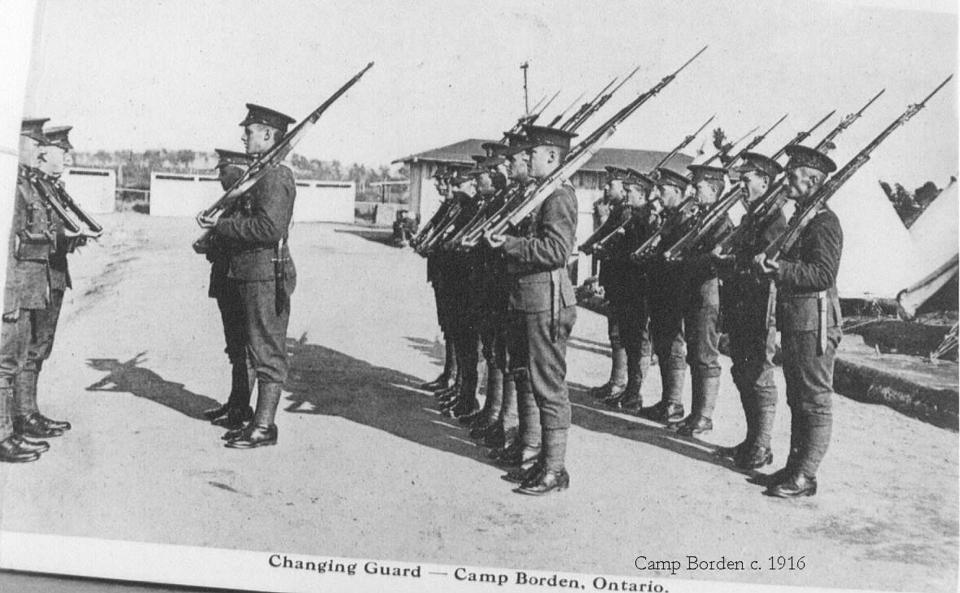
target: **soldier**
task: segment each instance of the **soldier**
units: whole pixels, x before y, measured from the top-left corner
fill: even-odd
[[[434,391],[437,395],[459,386],[460,377],[454,343],[450,332],[448,311],[449,309],[443,284],[443,272],[446,260],[446,254],[437,250],[433,250],[426,255],[427,261],[427,279],[434,291],[438,322],[444,337],[445,362],[443,371],[435,380],[422,384],[421,389]],[[441,204],[440,209],[448,209],[452,203],[449,177],[445,171],[438,170],[433,178],[437,191],[444,200]]]
[[[614,400],[622,395],[627,383],[627,356],[616,321],[616,317],[611,309],[607,314],[608,339],[611,347],[611,369],[608,381],[603,385],[591,388],[589,392],[594,398],[602,401]],[[621,217],[627,214],[623,207],[625,193],[622,182],[622,177],[627,172],[620,167],[606,166],[607,178],[602,199],[594,203],[594,232],[606,225],[614,226]],[[608,285],[617,293],[616,286],[623,267],[620,261],[602,261],[599,253],[592,258],[599,264],[598,283],[602,288],[609,305],[611,296]]]
[[[541,437],[539,411],[525,377],[517,377],[509,369],[508,339],[510,318],[508,314],[509,286],[506,263],[503,255],[491,249],[489,257],[495,261],[490,282],[494,290],[494,300],[498,321],[496,342],[498,355],[504,365],[503,399],[501,411],[494,427],[486,431],[478,431],[477,438],[483,438],[486,445],[493,448],[488,454],[489,459],[511,458],[521,453],[525,446],[539,446]],[[516,185],[516,191],[523,191],[532,181],[529,176],[527,155],[525,149],[526,137],[521,134],[507,133],[508,145],[502,152],[507,161],[509,182]]]
[[[510,308],[511,314],[509,350],[511,371],[523,373],[528,380],[540,412],[542,435],[542,451],[524,451],[525,458],[539,457],[540,461],[532,466],[526,479],[517,491],[528,495],[542,495],[569,488],[569,475],[564,464],[571,409],[566,382],[566,342],[576,321],[576,299],[566,267],[574,248],[577,219],[577,202],[574,188],[566,182],[554,191],[527,219],[524,229],[513,236],[486,235],[486,241],[505,255],[510,279]],[[569,149],[572,133],[540,126],[526,126],[531,177],[541,179],[559,167]]]
[[[460,252],[448,252],[445,257],[443,280],[450,309],[448,318],[461,381],[459,388],[451,391],[440,398],[440,408],[442,412],[456,418],[469,415],[480,408],[477,398],[479,353],[479,335],[476,325],[475,311],[471,309],[475,294],[471,280],[475,278],[473,274],[474,256]],[[451,228],[460,228],[477,212],[479,196],[474,171],[462,170],[455,173],[450,182],[453,192],[452,199],[462,208]]]
[[[228,241],[214,242],[206,256],[211,265],[209,297],[216,299],[222,322],[226,346],[225,350],[232,368],[230,393],[226,403],[203,413],[212,424],[233,430],[240,427],[254,416],[250,401],[256,379],[256,375],[247,353],[247,339],[245,333],[244,312],[239,283],[229,278],[231,255],[231,246]],[[218,156],[217,170],[222,188],[226,191],[242,176],[253,160],[249,154],[222,149],[214,149]],[[240,207],[240,199],[224,209],[223,216],[232,216]]]
[[[746,420],[747,431],[745,439],[736,446],[719,450],[720,455],[733,460],[736,466],[743,469],[756,469],[772,462],[771,439],[777,399],[773,358],[776,347],[776,331],[771,304],[776,302],[776,293],[769,279],[757,277],[752,271],[752,257],[783,232],[787,221],[779,210],[766,228],[751,227],[751,232],[733,247],[737,256],[719,257],[719,248],[713,252],[723,262],[721,296],[721,306],[723,325],[728,334],[732,377],[739,392]],[[764,197],[783,168],[773,159],[758,153],[748,152],[743,155],[743,164],[736,169],[744,186],[743,191],[747,204],[752,204]]]
[[[712,415],[718,397],[721,371],[718,346],[719,342],[718,322],[719,318],[719,283],[716,262],[708,253],[693,256],[682,262],[686,285],[686,292],[683,302],[683,318],[687,352],[687,361],[691,370],[692,411],[690,415],[672,426],[683,436],[690,436],[712,430]],[[700,221],[702,213],[715,203],[724,190],[726,171],[721,168],[698,165],[690,165],[697,206],[697,212],[691,214],[683,226],[682,233]],[[718,234],[726,230],[727,223],[713,231]]]
[[[36,401],[38,377],[44,363],[50,356],[66,289],[72,288],[67,259],[69,254],[85,243],[85,237],[67,231],[62,218],[54,211],[50,213],[51,230],[56,236],[55,244],[50,253],[49,264],[50,306],[36,315],[35,325],[24,365],[17,379],[18,397]],[[60,180],[64,170],[66,154],[73,148],[69,141],[70,125],[47,128],[43,132],[48,141],[43,147],[43,157],[40,161],[36,187],[48,198],[48,202],[56,201],[64,203],[60,196],[66,193]],[[64,431],[72,427],[69,422],[48,421],[47,426]]]
[[[9,240],[2,329],[0,333],[0,461],[18,463],[34,461],[50,447],[46,441],[33,441],[29,439],[61,436],[69,426],[50,420],[38,411],[35,390],[25,389],[23,373],[38,323],[52,304],[49,264],[57,239],[50,205],[45,201],[39,185],[37,166],[43,161],[45,145],[49,143],[41,130],[47,119],[25,119],[22,123],[19,151],[19,167],[14,212]]]
[[[641,409],[640,416],[664,424],[668,424],[682,419],[685,413],[682,397],[686,368],[682,301],[686,293],[681,267],[673,262],[667,262],[660,258],[655,258],[644,264],[647,280],[647,294],[650,313],[650,331],[653,349],[657,355],[662,385],[662,395],[659,403]],[[689,179],[671,169],[659,168],[654,173],[664,210],[662,216],[668,218],[675,216],[689,185]],[[669,236],[661,242],[669,244]]]
[[[227,278],[236,284],[241,299],[244,317],[247,353],[255,370],[258,393],[256,409],[252,419],[242,428],[228,431],[224,436],[228,448],[248,449],[277,444],[278,437],[275,416],[288,370],[286,335],[290,311],[290,297],[296,285],[295,268],[289,252],[287,241],[296,192],[293,172],[284,165],[274,165],[266,169],[258,181],[240,197],[239,208],[215,221],[199,215],[197,220],[201,227],[212,229],[216,240],[230,244],[230,258]],[[240,124],[244,130],[242,138],[247,153],[255,157],[274,146],[286,132],[293,119],[274,110],[247,103],[248,115]]]
[[[643,242],[647,222],[658,206],[659,200],[654,180],[637,170],[628,168],[623,179],[625,191],[625,204],[632,220],[625,229],[625,235],[612,247],[617,252],[611,257],[622,262],[620,286],[621,294],[617,299],[611,301],[621,339],[627,355],[627,384],[621,395],[607,403],[628,413],[637,414],[642,410],[641,386],[649,368],[652,347],[649,336],[649,313],[647,299],[646,277],[643,268],[631,260],[630,255]]]
[[[780,331],[787,399],[791,412],[791,448],[786,466],[771,476],[766,493],[774,497],[789,498],[815,495],[817,490],[816,473],[829,445],[832,427],[832,411],[833,375],[836,350],[842,335],[840,306],[836,283],[842,250],[843,235],[838,216],[824,204],[803,231],[795,245],[778,261],[768,261],[762,252],[754,259],[757,269],[775,281],[777,288],[777,326]],[[811,148],[795,145],[787,149],[788,197],[802,207],[811,202],[828,174],[836,170],[836,165],[828,156]]]

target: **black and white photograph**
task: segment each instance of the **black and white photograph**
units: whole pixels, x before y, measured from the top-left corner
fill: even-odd
[[[21,592],[608,591],[646,593],[725,591],[957,591],[960,565],[960,475],[958,338],[960,125],[958,121],[958,6],[951,0],[415,0],[1,0],[0,30],[0,264],[5,268],[0,353],[0,590]]]

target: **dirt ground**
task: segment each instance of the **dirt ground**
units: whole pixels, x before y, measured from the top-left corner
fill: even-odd
[[[771,556],[805,556],[803,571],[681,572],[677,577],[791,585],[892,590],[953,591],[958,587],[958,435],[889,410],[837,397],[833,445],[820,472],[820,494],[798,502],[767,498],[748,478],[712,456],[714,446],[736,444],[745,429],[737,395],[726,369],[714,430],[702,440],[683,439],[650,423],[601,409],[586,394],[587,387],[604,382],[608,369],[604,319],[582,309],[567,353],[574,413],[568,460],[572,489],[555,497],[533,498],[517,495],[461,429],[435,412],[432,397],[415,386],[437,375],[443,358],[423,261],[409,250],[394,249],[335,225],[297,225],[290,240],[299,275],[290,327],[292,372],[278,418],[280,445],[250,452],[223,448],[219,430],[200,419],[200,412],[228,395],[229,375],[215,303],[206,297],[208,264],[189,249],[197,230],[192,221],[125,213],[104,217],[108,235],[73,258],[74,290],[69,293],[53,356],[41,377],[41,408],[51,417],[68,419],[75,425],[38,463],[0,467],[3,530],[227,548],[648,577],[634,568],[635,557],[766,560]],[[784,460],[790,420],[784,404],[776,421],[774,470]],[[643,392],[652,404],[660,390],[656,371]]]

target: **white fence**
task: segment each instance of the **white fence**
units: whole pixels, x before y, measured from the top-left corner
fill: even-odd
[[[92,214],[99,213],[115,212],[116,172],[112,169],[84,167],[67,167],[61,178],[68,193],[84,210]]]
[[[151,172],[150,214],[154,216],[192,217],[218,199],[224,193],[216,176]],[[294,208],[293,220],[297,222],[337,222],[354,223],[355,184],[351,182],[333,182],[306,180],[297,180],[296,185],[297,195]]]

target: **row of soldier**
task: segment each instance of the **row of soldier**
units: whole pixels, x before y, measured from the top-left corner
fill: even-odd
[[[752,470],[772,463],[771,434],[777,397],[773,360],[777,328],[781,330],[788,403],[791,410],[791,448],[784,468],[763,480],[769,495],[789,498],[816,493],[816,471],[830,441],[833,361],[841,324],[836,282],[843,239],[838,220],[830,208],[822,207],[784,259],[769,262],[762,254],[764,244],[787,228],[787,218],[780,212],[748,233],[741,233],[733,249],[692,253],[680,260],[665,258],[661,252],[691,231],[736,179],[736,191],[750,204],[785,182],[787,195],[801,204],[813,197],[836,166],[824,151],[792,143],[784,151],[790,159],[785,166],[759,152],[741,152],[722,167],[691,165],[686,176],[666,166],[647,172],[608,166],[604,198],[596,207],[610,213],[582,249],[601,259],[599,280],[608,304],[613,367],[609,382],[592,393],[609,406],[665,425],[686,437],[709,432],[722,381],[718,345],[721,313],[730,338],[733,377],[746,415],[747,435],[737,446],[717,450],[740,468]],[[562,490],[570,484],[563,460],[571,408],[566,384],[565,343],[576,316],[566,263],[575,252],[576,198],[572,187],[566,185],[548,198],[508,239],[488,235],[476,249],[462,250],[452,243],[421,236],[414,244],[427,257],[428,277],[436,296],[438,320],[446,340],[446,364],[440,378],[423,386],[435,390],[441,409],[468,427],[473,437],[491,448],[487,456],[510,470],[503,478],[519,484],[517,492],[537,495]],[[474,168],[436,177],[437,188],[446,199],[434,220],[456,209],[445,236],[457,237],[485,202],[504,193],[504,186],[531,184],[548,172],[533,165],[539,150],[554,150],[561,160],[573,135],[531,124],[517,133],[506,132],[504,143],[487,143]],[[651,350],[659,359],[662,393],[659,402],[645,406],[640,390],[649,367]],[[478,343],[487,367],[486,401],[481,409],[478,398]],[[730,234],[733,224],[725,215],[702,242],[711,245]],[[681,397],[689,365],[693,408],[687,414]],[[635,257],[655,233],[660,250],[656,257]]]

